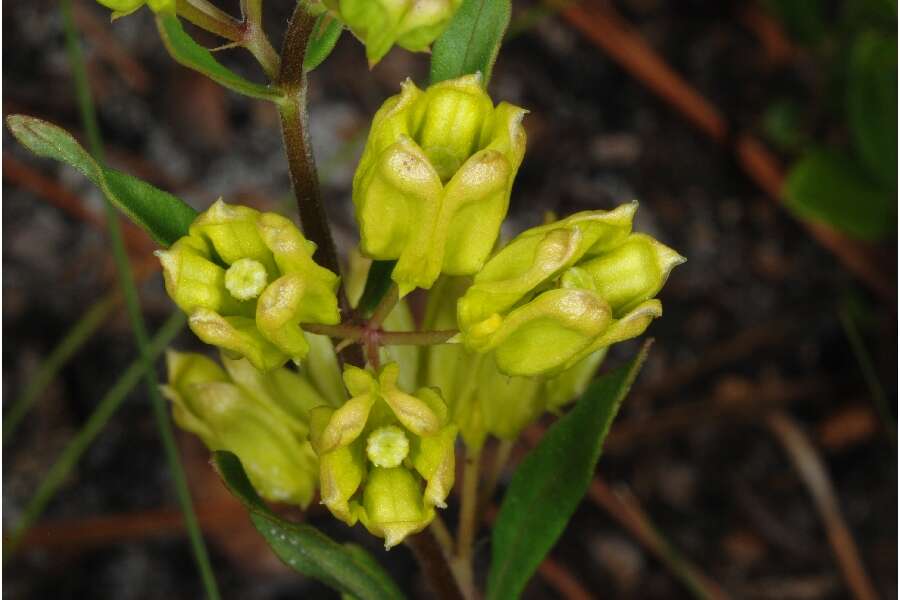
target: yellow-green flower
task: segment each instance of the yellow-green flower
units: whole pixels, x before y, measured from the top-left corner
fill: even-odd
[[[113,11],[112,15],[113,19],[125,16],[134,12],[146,4],[155,12],[174,12],[176,8],[175,4],[175,0],[97,0],[98,3]]]
[[[685,260],[678,253],[646,235],[630,233],[636,206],[634,202],[611,211],[593,211],[578,213],[560,221],[525,231],[487,262],[458,303],[458,321],[466,346],[477,353],[492,352],[499,371],[509,375],[531,376],[557,373],[574,365],[589,355],[614,343],[640,335],[653,319],[661,315],[661,303],[654,298],[664,284],[672,268]]]
[[[243,359],[232,360],[223,357],[224,369],[204,355],[169,351],[167,355],[168,385],[162,386],[163,393],[172,402],[174,419],[182,428],[198,435],[210,450],[228,450],[239,457],[254,487],[262,497],[272,501],[291,503],[306,508],[314,496],[318,477],[318,460],[308,440],[310,410],[327,403],[325,399],[308,380],[284,367],[263,373]]]
[[[488,435],[510,441],[515,440],[524,428],[534,422],[546,411],[555,412],[582,394],[606,354],[606,349],[597,350],[555,376],[542,378],[511,376],[501,373],[494,358],[490,353],[480,354],[467,349],[461,343],[429,346],[425,351],[424,362],[425,384],[441,389],[447,401],[452,421],[457,425],[467,447],[471,449],[480,449]],[[471,284],[469,278],[454,278],[442,277],[431,290],[423,326],[429,329],[454,329],[457,323],[456,310],[457,301]]]
[[[189,229],[189,235],[180,239],[167,250],[157,253],[163,268],[167,292],[181,309],[189,315],[189,326],[199,338],[232,354],[244,356],[259,369],[266,370],[282,366],[289,358],[299,363],[308,353],[309,343],[300,327],[301,323],[337,324],[340,319],[335,292],[338,284],[338,276],[315,263],[312,258],[315,248],[289,219],[274,213],[263,213],[248,207],[226,204],[220,200],[198,216]]]
[[[370,66],[377,64],[394,44],[415,52],[427,51],[432,42],[442,34],[463,0],[324,0],[324,5],[348,27],[351,31],[366,47],[366,53]]]
[[[526,137],[521,122],[525,110],[502,101],[496,108],[480,84],[480,76],[472,75],[435,84],[423,92],[407,79],[400,94],[388,99],[376,114],[353,183],[353,200],[360,229],[362,253],[372,258],[398,261],[391,275],[404,295],[416,287],[429,288],[441,273],[466,276],[478,272],[491,253],[507,210],[513,181],[524,154]]]
[[[442,507],[454,481],[454,445],[457,429],[449,421],[445,404],[439,393],[430,388],[421,388],[413,395],[401,391],[397,385],[399,366],[390,362],[377,375],[355,367],[345,368],[344,380],[352,398],[338,408],[320,407],[311,412],[311,441],[319,457],[322,501],[336,517],[350,525],[360,521],[373,534],[384,538],[387,549],[394,546],[408,535],[422,530],[435,516],[435,507]]]

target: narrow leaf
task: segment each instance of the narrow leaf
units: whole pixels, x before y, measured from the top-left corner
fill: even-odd
[[[491,76],[492,69],[510,19],[511,9],[511,0],[464,0],[447,29],[433,44],[430,72],[431,84],[469,74],[481,72],[483,76],[483,84],[486,88]]]
[[[210,51],[197,43],[185,32],[181,23],[175,14],[168,13],[158,13],[156,17],[159,34],[173,59],[184,66],[202,73],[219,84],[243,95],[278,102],[283,98],[282,92],[275,88],[249,81],[225,67],[215,59]]]
[[[404,597],[400,590],[372,557],[362,557],[363,549],[359,548],[350,549],[334,541],[313,527],[305,524],[287,522],[272,513],[254,490],[237,456],[227,451],[213,452],[213,464],[232,494],[236,496],[250,512],[251,521],[278,557],[286,564],[299,572],[323,582],[360,600],[399,599]]]
[[[318,67],[332,52],[343,31],[342,23],[327,13],[323,13],[316,21],[304,58],[304,70],[310,71]]]
[[[893,231],[896,221],[896,202],[894,193],[876,185],[862,167],[857,164],[852,156],[832,150],[814,149],[794,164],[786,179],[784,190],[785,206],[800,218],[823,222],[854,237],[869,240],[882,239]]]
[[[539,444],[526,457],[514,474],[495,523],[492,538],[492,561],[488,581],[487,600],[506,600],[519,597],[528,581],[562,533],[589,485],[611,424],[646,357],[650,344],[649,340],[630,363],[594,381],[571,411],[556,422],[546,433]]]
[[[14,137],[38,156],[55,159],[74,167],[100,188],[109,201],[123,212],[129,218],[148,232],[154,240],[164,246],[170,245],[179,238],[187,234],[188,227],[197,215],[196,211],[177,197],[129,175],[100,166],[79,144],[73,136],[58,126],[36,118],[22,115],[9,115],[6,122]]]

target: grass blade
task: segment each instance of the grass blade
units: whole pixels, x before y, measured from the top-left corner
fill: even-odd
[[[164,451],[169,467],[179,504],[184,515],[186,528],[207,597],[211,600],[218,600],[220,596],[206,548],[192,503],[184,471],[179,458],[173,432],[164,401],[161,396],[151,353],[151,346],[141,311],[133,273],[130,267],[116,211],[108,200],[105,204],[111,245],[118,275],[133,333],[139,350],[142,369]],[[87,132],[91,154],[99,164],[104,163],[102,141],[71,10],[71,0],[59,0],[66,34],[67,48],[72,69],[83,123]]]
[[[40,365],[34,375],[30,378],[21,394],[17,397],[3,419],[2,434],[2,445],[6,445],[12,438],[13,434],[36,400],[52,382],[60,370],[69,360],[95,333],[110,314],[116,303],[115,296],[109,296],[96,303],[87,310]]]
[[[93,412],[82,427],[65,448],[58,459],[45,476],[34,495],[24,509],[22,518],[16,525],[4,548],[4,562],[13,554],[24,534],[41,515],[81,457],[140,380],[144,373],[145,363],[139,359],[131,364],[99,402]],[[152,340],[149,350],[153,358],[158,357],[184,327],[186,319],[180,312],[171,316],[160,329]]]

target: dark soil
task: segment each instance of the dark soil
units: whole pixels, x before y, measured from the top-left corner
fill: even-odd
[[[897,448],[888,432],[896,406],[896,305],[869,294],[804,229],[745,177],[728,150],[714,144],[557,16],[548,16],[504,46],[492,84],[493,97],[528,107],[529,151],[516,181],[507,233],[538,223],[548,209],[563,214],[641,200],[636,229],[652,234],[690,259],[675,271],[661,297],[666,313],[649,331],[657,343],[615,426],[598,472],[612,486],[626,486],[677,551],[737,598],[790,599],[850,597],[809,492],[765,419],[775,400],[808,432],[822,459],[869,573],[883,598],[897,597]],[[271,107],[236,96],[176,65],[165,54],[147,10],[109,25],[101,7],[79,1],[99,32],[88,28],[83,41],[111,164],[174,192],[201,209],[218,197],[288,211],[292,202],[275,114]],[[62,211],[5,175],[3,211],[3,399],[5,411],[50,350],[84,311],[116,285],[103,232]],[[776,69],[765,63],[758,41],[738,17],[743,3],[628,1],[618,7],[671,65],[743,130],[758,131],[762,113],[772,100],[815,84],[814,66],[801,59]],[[98,544],[73,542],[64,549],[36,543],[3,567],[6,598],[198,598],[203,594],[185,536],[174,533]],[[355,242],[349,185],[369,118],[407,75],[422,83],[428,58],[396,51],[369,73],[360,44],[345,34],[333,55],[312,77],[311,127],[328,205],[344,252]],[[7,533],[62,448],[135,354],[125,316],[117,313],[62,372],[23,424],[3,458],[3,529]],[[42,524],[177,507],[145,392],[138,387],[83,459],[45,513]],[[16,2],[4,5],[4,112],[39,115],[81,134],[56,3]],[[586,500],[551,555],[597,597],[677,599],[691,595],[673,573],[606,512]],[[214,566],[225,598],[336,597],[328,590],[278,567],[240,520],[235,536],[220,532],[210,540]],[[892,413],[889,424],[880,417],[838,315],[849,306],[865,317],[857,320]],[[28,156],[4,131],[4,156],[24,163],[74,193],[100,215],[101,196],[73,170]],[[195,441],[182,439],[201,512],[204,494],[222,496]],[[409,591],[426,592],[406,548],[377,554]],[[157,275],[142,288],[147,323],[157,329],[172,309]],[[377,540],[346,528],[314,509],[308,518],[335,536],[378,548]],[[228,65],[255,77],[248,57],[231,50],[220,55]],[[560,597],[544,578],[534,577],[528,597]],[[271,8],[270,31],[281,29],[290,3]],[[606,364],[618,365],[635,351],[634,342],[617,347]],[[486,562],[490,551],[483,531],[477,555]],[[181,348],[199,347],[189,334],[176,341]]]

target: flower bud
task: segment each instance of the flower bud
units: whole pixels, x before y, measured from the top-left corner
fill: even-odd
[[[177,305],[189,315],[189,325],[198,337],[231,353],[246,357],[257,369],[266,370],[281,366],[288,358],[298,362],[306,357],[310,345],[299,325],[304,322],[334,324],[339,322],[336,294],[338,276],[313,262],[314,244],[306,240],[291,221],[275,213],[261,213],[249,207],[228,205],[220,200],[198,216],[189,229],[189,235],[178,240],[167,250],[157,253],[163,268],[166,289]]]
[[[685,260],[676,252],[645,235],[630,233],[636,203],[612,210],[578,213],[560,221],[531,229],[521,234],[486,263],[457,305],[459,325],[467,348],[480,353],[493,352],[499,371],[509,375],[531,376],[557,374],[609,345],[641,334],[653,319],[661,315],[661,303],[653,298],[662,287],[672,268]]]
[[[547,410],[555,411],[581,394],[602,360],[605,350],[596,352],[569,369],[552,378],[510,377],[499,370],[493,353],[478,353],[467,349],[461,343],[428,346],[423,357],[425,383],[440,389],[446,399],[451,419],[458,427],[467,447],[474,450],[481,448],[487,436],[491,435],[506,440],[515,440],[524,428],[535,421]],[[457,326],[456,304],[471,283],[467,278],[452,278],[443,276],[439,279],[429,294],[423,325],[424,329],[451,329]]]
[[[336,517],[353,526],[358,519],[373,534],[384,538],[388,548],[402,541],[405,536],[423,529],[434,517],[434,507],[443,507],[454,481],[456,427],[450,423],[444,402],[437,392],[429,388],[421,388],[414,396],[398,389],[399,366],[391,362],[376,375],[352,366],[344,370],[344,380],[351,398],[338,408],[318,407],[311,412],[311,440],[315,451],[319,457],[322,501]]]
[[[326,402],[310,384],[298,375],[286,369],[278,369],[264,373],[254,368],[247,360],[224,360],[225,371],[206,356],[168,351],[167,356],[169,384],[162,387],[164,395],[173,402],[173,417],[179,426],[198,435],[210,450],[227,450],[236,454],[244,466],[251,482],[260,495],[268,500],[291,503],[306,507],[315,493],[318,471],[317,459],[308,441],[310,411]]]
[[[482,88],[477,74],[437,83],[423,92],[407,79],[399,95],[389,98],[375,116],[353,183],[353,199],[361,234],[361,249],[367,256],[382,260],[398,260],[391,277],[398,283],[402,296],[416,287],[430,288],[440,273],[471,276],[481,268],[493,248],[508,207],[512,183],[525,151],[525,133],[521,123],[525,110],[506,103],[495,106]]]
[[[463,0],[324,0],[325,6],[333,12],[366,46],[366,53],[370,66],[377,64],[395,43],[411,52],[427,51],[432,42],[441,35]]]

